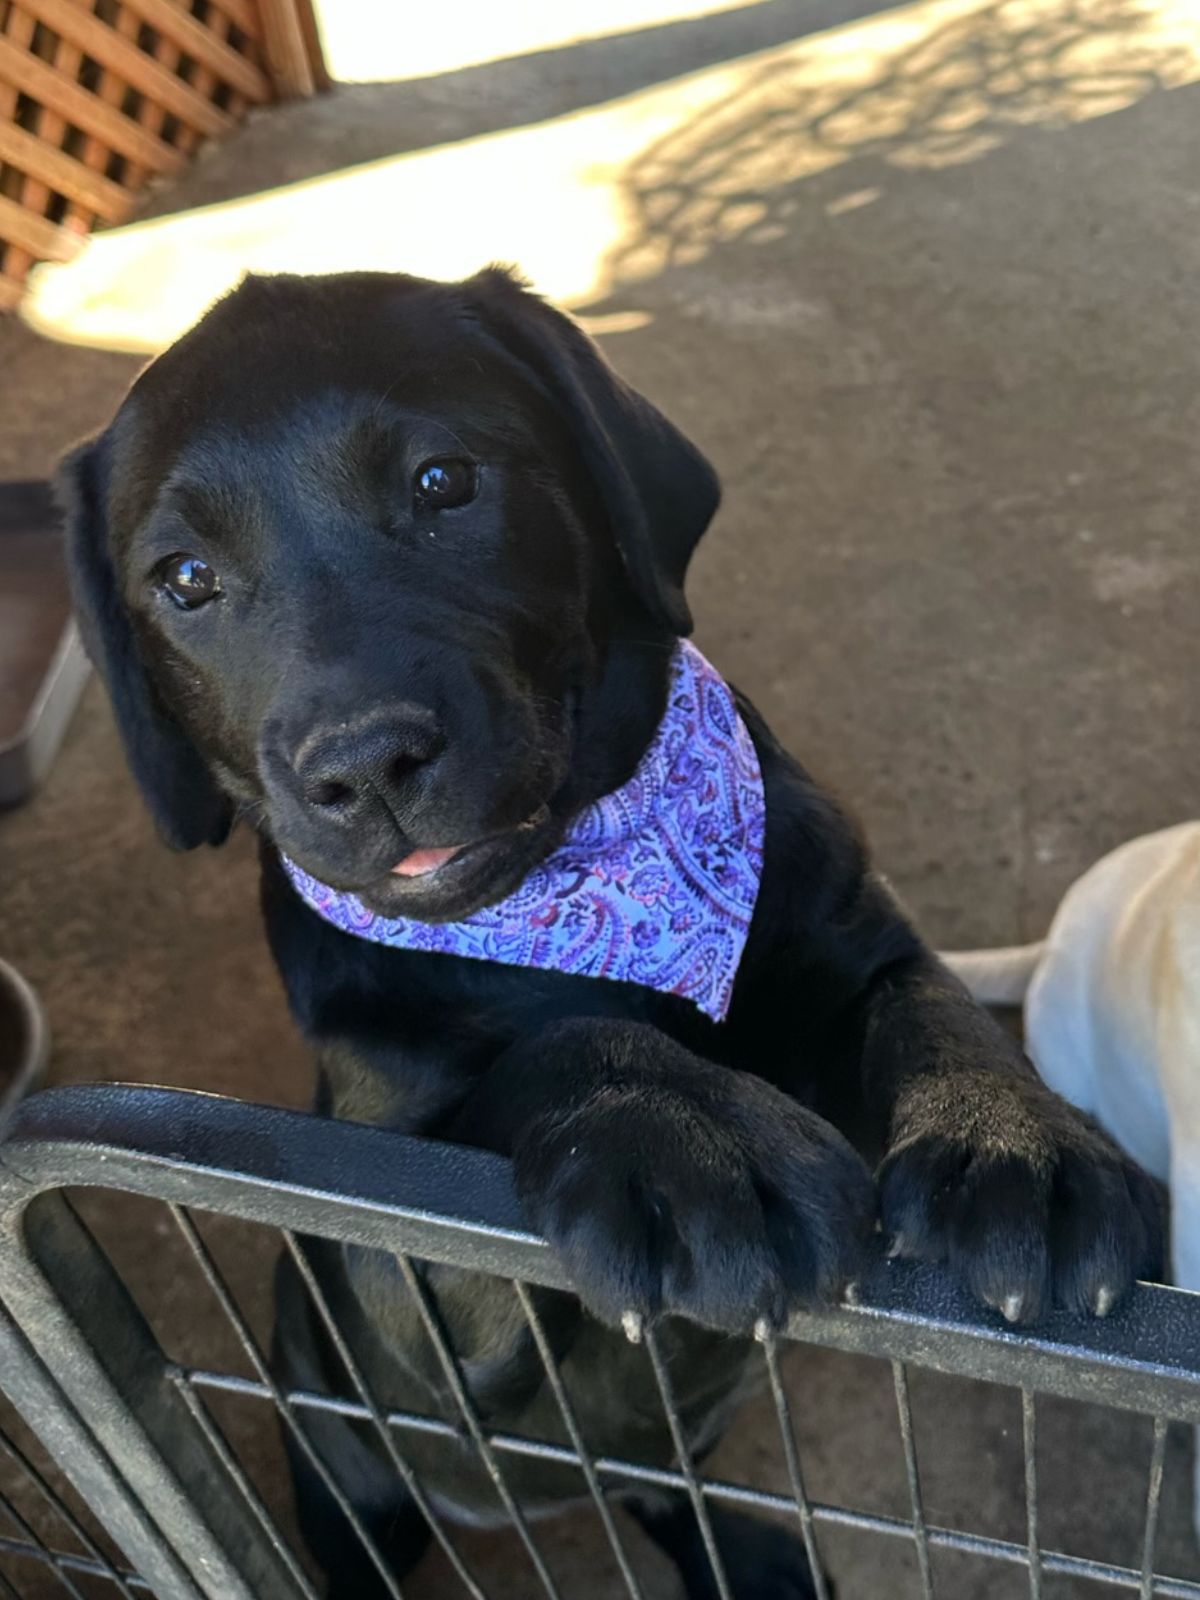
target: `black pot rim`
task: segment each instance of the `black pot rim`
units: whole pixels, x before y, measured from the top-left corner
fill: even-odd
[[[16,969],[0,957],[0,1009],[15,1017],[16,1052],[12,1060],[0,1062],[0,1119],[34,1086],[46,1066],[49,1050],[49,1034],[44,1012],[32,988]]]

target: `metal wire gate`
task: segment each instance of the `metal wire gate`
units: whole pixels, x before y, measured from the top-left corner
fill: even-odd
[[[936,1557],[952,1551],[985,1567],[1006,1566],[1033,1600],[1052,1597],[1061,1578],[1143,1597],[1200,1597],[1200,1582],[1155,1573],[1156,1538],[1168,1420],[1200,1422],[1200,1297],[1148,1285],[1106,1323],[1051,1318],[1030,1333],[999,1326],[931,1270],[882,1264],[855,1307],[794,1316],[786,1339],[879,1358],[890,1366],[910,1511],[897,1517],[810,1498],[776,1340],[759,1341],[787,1493],[711,1477],[689,1455],[658,1333],[642,1330],[643,1349],[677,1449],[673,1467],[592,1455],[530,1288],[569,1289],[553,1255],[523,1224],[506,1161],[478,1152],[184,1091],[101,1086],[44,1091],[19,1106],[0,1153],[0,1382],[21,1421],[0,1435],[0,1505],[10,1526],[0,1537],[0,1596],[196,1600],[317,1600],[321,1583],[244,1460],[245,1433],[272,1414],[343,1506],[395,1600],[403,1591],[307,1430],[314,1417],[340,1415],[373,1430],[396,1474],[431,1522],[452,1592],[489,1600],[452,1528],[425,1494],[408,1447],[418,1435],[454,1439],[477,1454],[528,1563],[522,1594],[567,1600],[509,1477],[518,1458],[572,1468],[612,1553],[615,1595],[646,1599],[612,1506],[623,1486],[665,1487],[688,1495],[712,1561],[715,1592],[729,1596],[710,1528],[711,1508],[724,1504],[788,1517],[799,1530],[817,1572],[822,1538],[835,1528],[902,1544],[915,1556],[913,1595],[964,1600],[936,1582]],[[1040,1395],[1089,1401],[1152,1417],[1139,1564],[1119,1565],[1045,1548],[1039,1536],[1038,1425]],[[934,1524],[925,1514],[909,1369],[928,1369],[1014,1387],[1020,1394],[1025,1538],[1015,1541]],[[299,1234],[394,1254],[455,1408],[449,1417],[383,1410],[313,1277]],[[556,1440],[493,1432],[481,1415],[416,1262],[439,1262],[507,1279],[536,1349],[561,1423]],[[345,1371],[339,1393],[284,1388],[199,1215],[259,1226],[290,1256]],[[155,1290],[183,1324],[195,1321],[201,1293],[220,1307],[235,1358],[182,1362],[169,1355],[121,1276],[119,1238],[103,1250],[77,1212],[97,1190],[150,1210],[156,1239],[173,1239],[197,1273],[188,1289],[175,1266]],[[243,1409],[236,1427],[220,1409],[231,1402]],[[847,1600],[893,1600],[891,1591]]]

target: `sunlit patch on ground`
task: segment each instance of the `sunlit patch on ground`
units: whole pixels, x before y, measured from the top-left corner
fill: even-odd
[[[439,0],[435,6],[379,5],[377,0],[326,0],[318,8],[325,57],[333,77],[346,82],[379,81],[431,75],[481,63],[561,47],[583,39],[656,26],[676,20],[738,9],[726,0],[603,0],[519,0],[519,4],[502,4],[495,0]]]
[[[925,0],[702,71],[554,120],[370,163],[216,206],[114,230],[95,238],[77,261],[39,269],[25,314],[50,336],[132,350],[155,350],[174,338],[246,271],[320,272],[372,267],[454,278],[494,258],[518,263],[539,288],[563,304],[582,307],[739,239],[769,245],[805,200],[803,180],[844,166],[846,194],[820,203],[847,222],[886,193],[888,175],[978,161],[1028,128],[1066,128],[1200,79],[1200,5],[1182,0]],[[605,21],[631,26],[636,0],[625,0]],[[660,21],[663,6],[640,10]]]

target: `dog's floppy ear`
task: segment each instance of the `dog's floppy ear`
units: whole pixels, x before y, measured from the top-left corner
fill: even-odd
[[[131,623],[119,593],[110,554],[106,510],[109,448],[104,436],[76,447],[60,465],[55,488],[65,512],[68,565],[75,607],[86,649],[106,681],[129,765],[149,809],[167,843],[178,850],[223,842],[232,823],[232,806],[217,789],[199,752],[157,701],[141,659]]]
[[[487,331],[534,376],[568,422],[608,512],[613,534],[635,593],[653,614],[680,636],[691,632],[692,620],[682,587],[691,555],[717,509],[721,493],[717,476],[708,461],[655,407],[616,375],[592,340],[574,322],[528,290],[508,270],[492,266],[466,283],[474,311]]]

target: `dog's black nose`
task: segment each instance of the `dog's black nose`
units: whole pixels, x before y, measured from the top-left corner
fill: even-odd
[[[348,819],[370,802],[380,802],[399,819],[411,800],[414,778],[433,763],[446,745],[436,716],[427,709],[408,703],[379,709],[350,721],[311,730],[299,745],[292,762],[304,799],[311,805]]]

